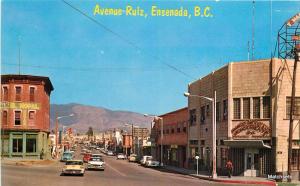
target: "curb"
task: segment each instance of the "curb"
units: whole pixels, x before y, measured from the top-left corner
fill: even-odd
[[[171,169],[164,168],[164,169],[186,175],[196,178],[209,181],[217,182],[221,183],[236,184],[251,184],[264,185],[275,186],[277,185],[276,182],[272,181],[260,181],[240,180],[230,180],[218,179],[214,179],[209,177],[199,176],[191,174],[187,174],[182,172]]]

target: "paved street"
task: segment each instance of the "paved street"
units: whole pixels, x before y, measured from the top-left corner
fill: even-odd
[[[115,156],[110,157],[104,156],[104,159],[106,163],[106,167],[105,171],[86,171],[84,177],[76,176],[60,176],[60,174],[63,163],[58,162],[49,166],[20,166],[4,164],[2,166],[2,184],[5,186],[39,186],[43,185],[52,186],[64,186],[68,185],[73,186],[80,186],[107,185],[111,186],[116,185],[152,185],[183,185],[187,186],[198,185],[223,185],[225,184],[216,183],[198,179],[183,175],[166,172],[142,167],[135,163],[129,163],[125,160],[116,160]],[[81,159],[81,154],[80,156],[77,151],[76,157]]]

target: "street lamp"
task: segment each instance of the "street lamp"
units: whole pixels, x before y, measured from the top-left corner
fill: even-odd
[[[59,119],[61,119],[67,117],[71,117],[75,115],[72,113],[68,115],[64,116],[57,116],[57,112],[56,114],[56,131],[55,131],[56,145],[55,143],[56,146],[55,151],[56,149],[55,155],[56,159],[58,155],[58,123]]]
[[[203,96],[197,95],[193,95],[187,92],[184,93],[184,96],[187,97],[196,97],[208,100],[208,101],[212,102],[212,120],[213,118],[212,127],[212,150],[213,162],[213,166],[212,177],[213,179],[217,177],[216,168],[216,91],[214,91],[214,98],[211,98]]]
[[[161,120],[161,132],[160,141],[161,145],[160,148],[161,146],[160,155],[160,165],[163,166],[163,118],[158,116],[146,114],[143,115],[146,117],[154,117],[154,119]]]

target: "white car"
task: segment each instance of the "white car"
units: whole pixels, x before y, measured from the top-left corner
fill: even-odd
[[[117,159],[120,159],[125,160],[126,158],[126,156],[124,154],[120,153],[117,155]]]
[[[107,155],[109,156],[113,156],[114,155],[112,151],[107,151]]]
[[[104,170],[105,166],[105,164],[101,157],[90,157],[92,158],[88,161],[87,168],[88,170],[92,169],[97,170]]]
[[[61,175],[65,175],[69,174],[70,175],[79,175],[84,176],[85,170],[83,165],[83,161],[81,160],[68,160],[63,168],[62,171]]]
[[[147,160],[150,159],[148,160],[152,159],[152,156],[143,156],[141,160],[140,161],[141,165],[145,165]]]
[[[153,158],[148,158],[145,164],[146,167],[159,167],[160,166],[160,162],[152,159]]]

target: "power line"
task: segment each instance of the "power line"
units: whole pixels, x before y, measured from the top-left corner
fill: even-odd
[[[122,40],[124,42],[128,44],[134,48],[139,51],[143,51],[144,50],[133,43],[133,42],[127,39],[121,35],[114,31],[109,28],[102,23],[95,19],[90,16],[84,12],[68,2],[64,0],[61,1],[63,2],[74,10],[76,11],[87,18],[91,21],[95,23],[97,25],[101,27],[106,31],[114,35],[118,38]],[[155,58],[160,61],[165,65],[170,68],[186,76],[187,77],[192,79],[196,79],[196,78],[184,72],[176,67],[161,60],[158,56],[153,56],[155,55],[150,54],[151,57]]]

